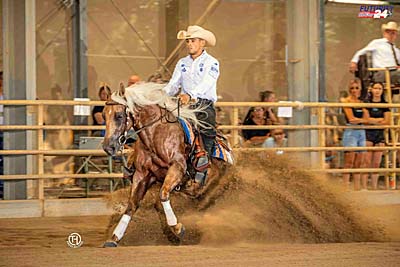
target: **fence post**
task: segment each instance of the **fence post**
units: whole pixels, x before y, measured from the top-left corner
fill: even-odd
[[[44,217],[44,181],[42,178],[38,179],[38,198],[41,202],[42,217],[43,215]],[[37,134],[37,142],[38,150],[43,151],[44,149],[44,132],[43,128],[39,128]],[[39,176],[44,174],[44,155],[45,154],[42,153],[38,154],[38,156],[37,171]],[[42,104],[38,105],[38,117],[37,122],[39,126],[43,126],[44,122],[44,106],[45,105]]]
[[[319,137],[318,144],[319,142],[319,147],[325,147],[326,143],[326,130],[328,129],[322,128],[320,129],[319,130]],[[324,107],[319,107],[318,110],[318,124],[320,125],[324,125],[325,127],[325,115],[326,115]],[[324,151],[319,151],[319,164],[321,169],[325,169],[325,164],[326,152]]]
[[[239,114],[238,107],[233,107],[233,108],[232,118],[233,126],[238,126]],[[232,134],[232,143],[233,147],[237,147],[236,146],[239,142],[239,138],[238,129],[233,129]]]
[[[389,69],[385,68],[386,91],[387,89],[386,94],[388,101],[388,103],[392,104],[392,100],[391,81]],[[393,170],[389,175],[385,175],[385,180],[386,188],[389,189],[396,189],[396,172]],[[397,146],[399,134],[398,133],[398,129],[395,129],[391,128],[390,130],[392,138],[392,146],[395,147]],[[392,154],[391,161],[391,166],[385,166],[390,168],[395,169],[397,164],[397,150],[392,150],[391,153]],[[394,120],[393,111],[392,109],[391,123],[392,127],[394,124]],[[395,110],[396,112],[394,113],[397,113],[397,109]]]

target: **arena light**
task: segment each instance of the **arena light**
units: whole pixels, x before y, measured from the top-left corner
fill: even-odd
[[[366,5],[388,5],[391,3],[388,1],[375,1],[357,0],[328,0],[328,2],[333,3],[351,4]]]

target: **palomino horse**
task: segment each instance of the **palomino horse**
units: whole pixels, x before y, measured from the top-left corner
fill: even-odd
[[[202,123],[196,119],[196,112],[202,112],[202,108],[192,109],[183,106],[178,108],[177,103],[162,90],[163,85],[152,83],[142,83],[125,88],[121,85],[120,90],[112,95],[112,101],[106,104],[103,113],[106,123],[106,132],[103,143],[103,149],[110,155],[115,155],[122,147],[128,130],[132,128],[138,135],[138,139],[134,144],[134,151],[127,162],[133,162],[136,169],[133,175],[129,202],[125,212],[122,216],[112,235],[111,239],[105,242],[104,247],[115,247],[122,238],[133,215],[136,211],[147,190],[156,182],[162,183],[159,196],[166,218],[167,223],[173,233],[181,240],[184,236],[185,228],[178,220],[170,204],[170,193],[178,186],[183,184],[188,168],[187,164],[191,146],[185,140],[185,132],[177,117],[190,121],[198,127]],[[217,168],[222,165],[212,163],[212,168]],[[229,149],[223,153],[230,153]],[[210,173],[208,180],[212,178]]]

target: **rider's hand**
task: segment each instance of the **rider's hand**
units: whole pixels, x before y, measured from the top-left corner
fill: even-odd
[[[180,99],[182,105],[187,105],[191,99],[191,96],[187,94],[181,94],[177,97]]]
[[[354,62],[350,62],[349,69],[350,72],[353,73],[358,70],[357,65],[358,64]]]

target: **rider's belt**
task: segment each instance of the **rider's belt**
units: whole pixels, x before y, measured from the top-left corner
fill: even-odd
[[[206,105],[212,105],[213,103],[213,101],[211,100],[206,99],[202,98],[197,98],[197,99],[196,103]]]

